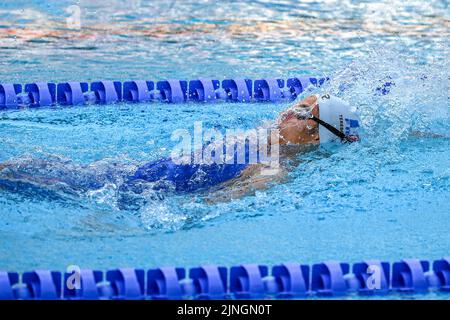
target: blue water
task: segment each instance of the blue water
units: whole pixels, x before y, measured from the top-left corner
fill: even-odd
[[[3,1],[0,5],[0,82],[12,82],[115,79],[119,80],[210,77],[223,78],[239,75],[251,77],[278,76],[286,77],[309,73],[333,78],[325,89],[360,107],[364,131],[362,143],[335,148],[320,148],[298,155],[299,164],[290,171],[290,181],[236,200],[217,204],[204,203],[204,194],[168,196],[163,200],[136,199],[148,201],[137,210],[118,209],[116,186],[108,185],[100,189],[71,195],[58,190],[50,194],[28,190],[0,190],[0,269],[24,271],[35,268],[63,269],[74,264],[83,268],[146,267],[172,265],[188,267],[207,263],[229,265],[247,262],[272,264],[288,261],[309,263],[332,259],[352,262],[368,258],[393,260],[410,257],[435,259],[450,255],[450,135],[448,94],[449,58],[448,5],[446,1],[389,1],[378,4],[355,1],[298,2],[294,1],[231,1],[227,4],[191,1],[137,3],[137,7],[117,1],[76,2],[81,8],[81,31],[66,29],[67,10],[73,1],[52,1],[44,5],[37,1]],[[203,121],[204,127],[225,130],[229,128],[253,128],[275,118],[288,104],[199,104],[169,105],[155,104],[125,104],[57,109],[34,109],[0,113],[0,161],[33,156],[43,158],[59,157],[75,163],[88,164],[96,161],[99,167],[114,162],[129,164],[157,159],[168,154],[175,143],[169,139],[176,128],[192,130],[194,121]],[[374,95],[374,89],[388,80],[397,83],[388,96]],[[416,131],[443,135],[434,137],[412,135]]]

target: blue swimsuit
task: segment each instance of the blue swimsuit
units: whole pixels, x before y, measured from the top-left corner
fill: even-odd
[[[151,162],[139,167],[131,177],[128,177],[126,184],[133,186],[139,185],[139,181],[152,182],[156,182],[152,189],[157,190],[166,190],[171,188],[177,192],[190,192],[220,184],[237,176],[250,164],[250,149],[247,141],[240,149],[236,144],[234,150],[233,163],[192,164],[176,164],[171,158],[166,158]],[[244,161],[238,162],[238,150],[244,151]],[[259,158],[259,151],[256,156]],[[140,193],[138,189],[134,191]],[[226,151],[224,146],[224,153]]]
[[[191,192],[217,185],[238,176],[249,164],[249,146],[245,145],[245,161],[238,163],[235,149],[233,163],[191,164],[177,164],[170,158],[164,158],[144,164],[131,174],[119,165],[84,166],[65,162],[57,159],[43,160],[37,158],[26,160],[9,167],[5,172],[0,174],[0,186],[15,188],[18,184],[23,183],[44,187],[48,185],[55,185],[55,182],[61,181],[75,192],[98,189],[109,183],[120,184],[119,190],[140,194],[149,189],[156,190],[182,192]]]
[[[239,175],[242,170],[246,168],[248,164],[175,164],[170,157],[145,164],[138,169],[133,176],[129,177],[128,182],[134,183],[137,180],[142,180],[146,182],[170,182],[175,191],[180,192],[190,192],[216,185],[231,179]],[[168,188],[167,184],[161,183],[153,187],[158,190]]]

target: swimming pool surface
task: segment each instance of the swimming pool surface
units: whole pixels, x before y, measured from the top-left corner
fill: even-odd
[[[44,193],[33,190],[0,190],[0,270],[24,271],[36,268],[65,270],[68,265],[78,265],[83,268],[148,267],[171,265],[188,267],[203,264],[277,263],[291,261],[310,263],[331,259],[353,262],[368,258],[394,261],[400,258],[415,257],[430,260],[448,256],[450,251],[450,138],[418,135],[411,132],[433,133],[448,136],[450,132],[448,94],[449,58],[448,5],[447,1],[390,1],[384,4],[350,1],[254,1],[247,3],[232,1],[222,5],[209,1],[138,2],[137,7],[116,1],[76,2],[82,9],[82,31],[66,29],[67,7],[74,4],[70,1],[56,1],[43,5],[36,1],[3,1],[0,5],[0,82],[25,83],[35,81],[79,81],[213,77],[221,79],[244,75],[251,78],[312,74],[333,79],[326,88],[360,108],[364,132],[362,143],[328,149],[315,149],[298,155],[299,164],[290,171],[290,180],[238,200],[216,204],[206,204],[202,194],[167,196],[164,200],[136,199],[144,204],[136,210],[118,209],[116,186],[110,185],[81,194]],[[20,110],[0,113],[0,161],[26,156],[63,158],[75,163],[88,164],[97,161],[99,166],[114,162],[131,163],[154,160],[167,155],[175,143],[169,138],[175,129],[193,129],[194,121],[203,121],[203,126],[223,130],[230,128],[253,128],[275,118],[288,105],[267,103],[235,104],[230,103],[169,105],[160,103],[134,104],[121,103],[114,105]],[[389,79],[397,83],[388,96],[375,95],[374,90]]]

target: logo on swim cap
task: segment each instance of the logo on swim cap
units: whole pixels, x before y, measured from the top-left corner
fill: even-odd
[[[356,109],[341,99],[337,97],[326,94],[318,97],[319,113],[319,118],[345,134],[350,141],[359,141],[358,129],[360,126],[360,120]],[[340,141],[340,138],[338,137],[323,126],[319,126],[319,135],[320,143],[324,143],[336,141]]]

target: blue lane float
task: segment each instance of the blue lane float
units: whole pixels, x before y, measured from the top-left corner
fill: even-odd
[[[95,104],[109,104],[116,103],[122,101],[122,83],[117,81],[99,81],[91,83],[90,90],[94,93],[95,97]]]
[[[426,276],[426,272],[429,271],[429,262],[415,259],[405,259],[400,262],[394,263],[393,267],[393,271],[392,288],[399,291],[415,292],[422,291],[426,291],[428,288],[428,282]]]
[[[289,299],[294,298],[303,299],[312,297],[358,295],[362,296],[396,294],[424,294],[435,292],[450,293],[450,257],[431,262],[417,259],[406,259],[392,263],[375,260],[369,260],[353,264],[331,261],[315,264],[311,266],[297,263],[287,263],[273,266],[271,270],[267,265],[245,264],[229,268],[211,265],[188,269],[173,267],[166,267],[147,270],[130,268],[120,268],[104,272],[84,269],[65,274],[56,271],[38,270],[22,273],[0,271],[0,300],[46,300],[53,299],[76,300],[134,300],[151,299],[156,300],[179,299],[251,299],[266,298]]]
[[[143,269],[121,268],[122,269],[111,270],[106,272],[106,281],[108,281],[112,290],[111,291],[112,295],[109,298],[116,300],[139,300],[144,299],[145,295],[145,272]]]
[[[191,293],[199,299],[222,299],[226,298],[227,292],[227,275],[228,271],[226,267],[210,266],[204,266],[191,269],[189,273],[189,276],[192,282],[193,287],[194,291],[190,290]]]
[[[182,103],[186,102],[187,98],[187,81],[183,80],[166,80],[157,82],[157,96],[161,101],[171,103]]]
[[[161,267],[163,268],[151,269],[147,272],[147,297],[156,300],[176,299],[180,299],[186,295],[193,295],[194,291],[184,287],[182,282],[186,275],[186,271],[182,268],[170,267]]]
[[[274,278],[276,287],[274,291],[270,290],[271,292],[276,293],[279,298],[285,298],[306,297],[310,289],[310,275],[310,267],[306,265],[301,265],[297,263],[286,263],[272,268],[272,275]]]
[[[283,90],[284,86],[284,80],[280,79],[266,78],[268,79],[256,80],[254,83],[254,99],[257,101],[265,101],[278,102],[286,98]]]
[[[331,261],[313,265],[312,270],[312,277],[311,290],[319,295],[331,295],[344,295],[347,290],[347,284],[344,275],[349,273],[349,264]]]
[[[4,272],[0,271],[0,300],[10,300],[15,298],[15,293],[14,295],[13,287],[18,285],[19,283],[19,274],[14,272]]]
[[[153,100],[152,93],[154,89],[154,81],[147,81],[139,80],[137,81],[130,81],[124,82],[123,87],[123,100],[129,102],[148,102]]]
[[[238,78],[234,79],[227,79],[222,81],[222,89],[226,92],[226,101],[237,102],[241,102],[243,103],[252,101],[252,79],[247,79]]]
[[[61,294],[62,284],[61,273],[56,271],[40,270],[36,270],[31,272],[25,272],[22,276],[22,282],[25,286],[26,290],[22,290],[22,294],[25,293],[24,298],[27,298],[39,300],[50,300],[61,299]]]
[[[222,97],[220,90],[220,81],[212,79],[200,79],[198,80],[193,80],[189,81],[188,98],[190,101],[201,102],[213,102]]]
[[[358,291],[361,294],[365,294],[369,295],[374,294],[387,294],[389,290],[390,266],[388,262],[382,262],[378,260],[368,260],[353,265],[353,273],[357,281]],[[378,272],[378,278],[376,279],[371,276],[376,273]]]
[[[433,272],[436,277],[438,281],[436,284],[437,287],[441,288],[441,290],[450,292],[450,257],[448,257],[441,260],[435,261],[433,264]]]
[[[100,285],[103,281],[103,272],[96,270],[80,270],[78,274],[80,278],[73,277],[73,273],[65,273],[64,280],[65,285],[63,286],[64,288],[63,296],[69,300],[97,300],[101,297],[106,295],[101,293],[101,289]],[[81,285],[80,287],[77,287],[77,281],[80,281]]]
[[[236,298],[240,299],[259,298],[263,297],[265,291],[263,279],[268,275],[268,267],[263,265],[249,264],[239,266],[230,268],[230,292],[235,295]]]
[[[61,105],[81,105],[86,102],[85,95],[88,91],[89,87],[88,83],[82,82],[69,82],[65,83],[61,83],[57,85],[57,102]]]
[[[18,95],[22,92],[22,85],[18,84],[1,84],[0,82],[0,108],[17,108],[19,103],[18,99]]]
[[[242,78],[225,79],[221,81],[217,79],[204,78],[191,80],[165,80],[161,81],[139,80],[122,82],[118,81],[72,82],[55,83],[45,82],[30,83],[25,85],[6,83],[0,83],[0,109],[16,109],[20,107],[35,107],[70,106],[96,104],[112,104],[120,102],[138,102],[142,103],[155,102],[178,103],[198,102],[211,103],[216,101],[249,103],[250,102],[277,102],[293,100],[310,86],[315,87],[322,86],[328,79],[302,76],[288,79],[273,78],[258,79],[254,80]]]
[[[28,103],[30,107],[38,107],[51,106],[56,103],[56,84],[52,83],[37,82],[37,83],[26,84],[24,90],[28,98],[28,99],[22,101]]]

